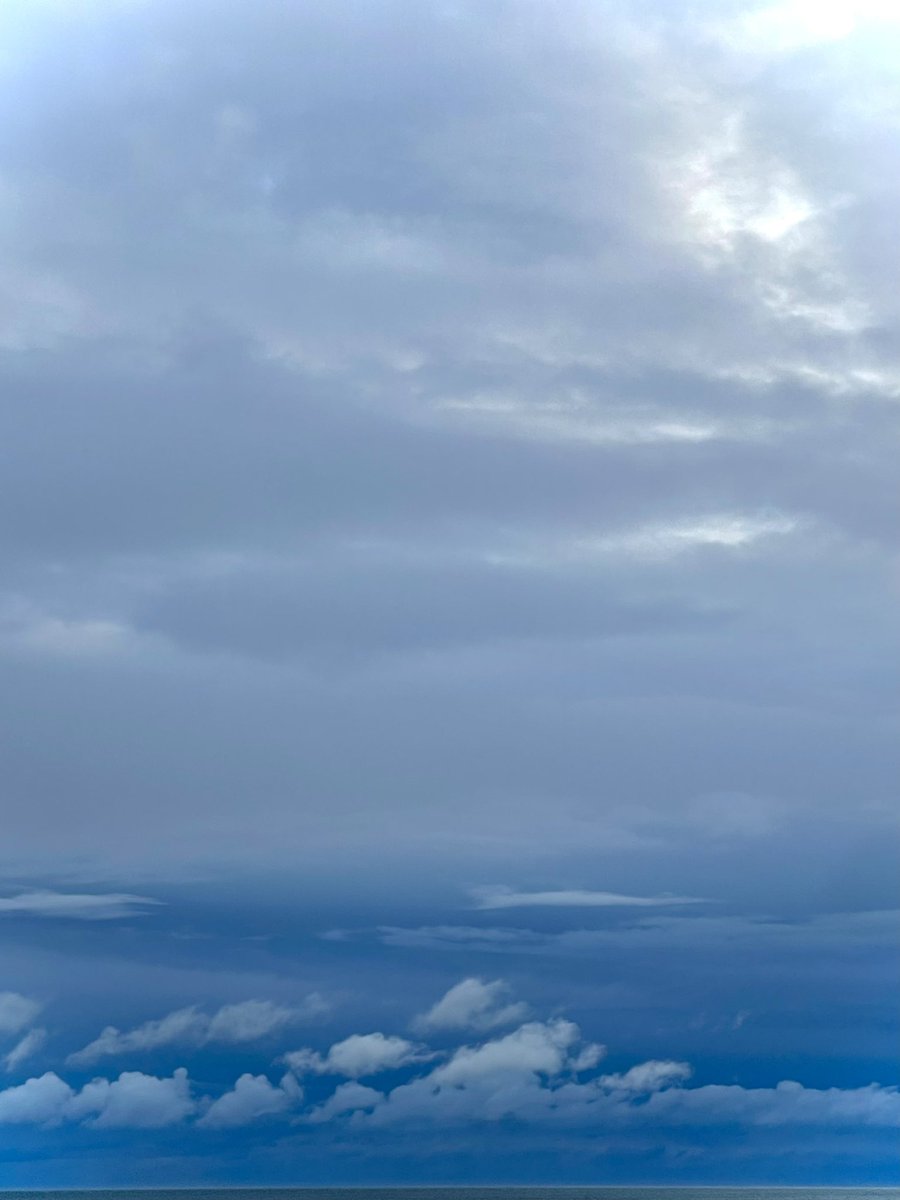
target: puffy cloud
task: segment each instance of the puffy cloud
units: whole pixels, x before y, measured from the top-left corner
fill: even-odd
[[[16,992],[0,992],[0,1035],[7,1034],[16,1034],[32,1022],[41,1010],[42,1006],[40,1002]]]
[[[7,1071],[13,1071],[23,1062],[34,1055],[43,1045],[47,1037],[47,1030],[41,1027],[36,1027],[25,1034],[2,1059]]]
[[[374,1127],[495,1121],[509,1115],[532,1123],[574,1128],[651,1128],[667,1126],[850,1126],[857,1124],[886,1127],[900,1125],[900,1088],[875,1085],[854,1089],[813,1089],[788,1080],[770,1088],[747,1089],[737,1085],[685,1086],[692,1072],[689,1064],[672,1060],[647,1060],[623,1072],[584,1079],[578,1076],[591,1071],[603,1056],[604,1047],[582,1044],[580,1030],[571,1022],[559,1019],[546,1022],[529,1022],[510,1033],[477,1045],[459,1047],[447,1061],[385,1093],[344,1084],[305,1118],[314,1123],[350,1117],[355,1123]]]
[[[647,1060],[618,1073],[593,1075],[605,1048],[583,1041],[578,1025],[563,1019],[527,1022],[507,1034],[455,1049],[448,1058],[384,1092],[350,1078],[317,1104],[303,1111],[304,1091],[290,1070],[276,1085],[263,1075],[244,1074],[217,1098],[196,1102],[186,1070],[179,1067],[169,1078],[124,1071],[116,1079],[96,1078],[77,1091],[52,1071],[0,1092],[0,1123],[46,1125],[73,1122],[104,1128],[162,1128],[196,1116],[198,1126],[209,1129],[237,1128],[266,1117],[288,1117],[313,1125],[346,1119],[369,1129],[492,1122],[508,1117],[546,1127],[644,1131],[683,1127],[900,1127],[900,1089],[873,1084],[855,1089],[814,1089],[789,1080],[765,1089],[713,1084],[690,1088],[691,1066],[674,1060]],[[308,1052],[300,1052],[297,1068],[335,1074],[369,1073],[399,1065],[415,1071],[425,1055],[401,1038],[354,1034],[311,1061]]]
[[[433,1056],[422,1048],[399,1036],[387,1036],[379,1031],[363,1035],[352,1035],[340,1042],[333,1044],[324,1057],[308,1049],[290,1052],[284,1056],[284,1061],[297,1073],[335,1074],[354,1079],[401,1067]]]
[[[690,1066],[683,1062],[651,1060],[635,1066],[623,1073],[606,1075],[601,1076],[598,1082],[601,1086],[615,1091],[638,1095],[654,1092],[684,1081],[690,1077],[692,1072]]]
[[[588,1043],[582,1047],[571,1063],[571,1069],[576,1074],[589,1071],[596,1067],[607,1055],[607,1046],[596,1043]]]
[[[252,1000],[224,1006],[210,1016],[193,1006],[174,1011],[159,1019],[148,1021],[132,1030],[123,1032],[113,1026],[107,1026],[94,1041],[68,1056],[67,1063],[73,1066],[84,1066],[104,1057],[143,1052],[181,1043],[202,1044],[213,1042],[236,1044],[255,1041],[275,1033],[289,1025],[320,1014],[327,1006],[320,996],[313,994],[298,1006],[281,1006],[268,1001]]]
[[[0,1123],[16,1124],[20,1123],[37,1124],[53,1123],[62,1119],[74,1094],[73,1089],[53,1072],[48,1072],[41,1076],[32,1078],[19,1085],[0,1091]]]
[[[136,1072],[124,1072],[115,1080],[99,1078],[88,1083],[78,1092],[52,1071],[28,1080],[23,1084],[0,1091],[0,1123],[45,1125],[68,1121],[78,1121],[100,1127],[158,1128],[179,1122],[195,1111],[196,1105],[192,1097],[186,1070],[179,1067],[171,1077],[161,1078]]]
[[[529,1075],[542,1074],[549,1076],[557,1075],[566,1063],[568,1050],[580,1039],[580,1031],[573,1022],[559,1019],[547,1023],[531,1022],[503,1037],[476,1047],[463,1047],[456,1051],[449,1062],[435,1069],[429,1077],[435,1084],[463,1087],[488,1079],[513,1073]]]
[[[555,1020],[548,1022],[529,1022],[505,1036],[478,1045],[460,1047],[446,1063],[439,1065],[426,1075],[394,1088],[366,1119],[380,1125],[394,1124],[427,1119],[442,1121],[483,1119],[494,1120],[510,1114],[522,1115],[549,1107],[551,1092],[544,1081],[558,1078],[573,1062],[571,1052],[581,1039],[578,1027],[570,1021]]]
[[[489,1030],[521,1020],[527,1015],[527,1005],[523,1002],[504,1003],[510,987],[502,980],[486,982],[472,976],[455,985],[427,1012],[416,1017],[413,1023],[414,1028],[424,1031],[471,1029],[477,1031]]]
[[[123,1127],[138,1128],[159,1128],[178,1123],[196,1110],[196,1102],[192,1099],[186,1068],[177,1068],[171,1077],[162,1078],[137,1072],[123,1072],[116,1080],[96,1079],[85,1085],[80,1092],[68,1102],[69,1115],[75,1118],[86,1118],[86,1123],[101,1128]]]
[[[148,907],[162,903],[152,898],[125,893],[63,893],[47,890],[39,890],[0,898],[0,915],[22,915],[47,918],[98,921],[146,915]]]
[[[239,1077],[233,1088],[216,1099],[197,1122],[199,1126],[207,1128],[225,1128],[246,1125],[262,1117],[280,1114],[300,1102],[303,1092],[292,1075],[286,1074],[278,1086],[272,1085],[266,1076],[246,1073]]]
[[[354,1112],[373,1109],[384,1100],[384,1094],[373,1088],[354,1082],[348,1082],[340,1085],[324,1103],[307,1114],[306,1120],[313,1124],[325,1122],[339,1116]]]

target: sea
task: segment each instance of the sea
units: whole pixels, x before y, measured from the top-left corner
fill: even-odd
[[[379,1187],[366,1188],[228,1188],[134,1189],[0,1190],[0,1200],[900,1200],[900,1187],[712,1187],[706,1186],[650,1187],[646,1186],[560,1187],[533,1186],[525,1187],[493,1186],[473,1187]]]

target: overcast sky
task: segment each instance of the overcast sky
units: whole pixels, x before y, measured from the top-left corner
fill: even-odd
[[[896,1182],[896,1086],[898,523],[900,15],[888,0],[329,0],[7,0],[0,14],[0,650],[2,1186],[317,1182]]]

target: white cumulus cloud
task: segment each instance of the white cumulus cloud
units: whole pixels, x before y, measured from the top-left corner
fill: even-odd
[[[137,1072],[124,1072],[115,1080],[100,1078],[90,1081],[78,1092],[52,1071],[0,1092],[0,1123],[52,1125],[67,1121],[81,1122],[99,1127],[159,1128],[177,1123],[196,1110],[186,1070],[180,1067],[169,1077],[161,1078]]]
[[[692,1072],[690,1066],[683,1062],[651,1060],[635,1066],[623,1073],[604,1075],[598,1081],[601,1086],[612,1090],[636,1095],[651,1093],[684,1081],[690,1077]]]
[[[483,1031],[520,1021],[528,1014],[527,1005],[522,1002],[505,1002],[510,989],[503,979],[486,982],[472,976],[453,986],[430,1010],[414,1019],[414,1027],[419,1030],[469,1030]]]
[[[196,1102],[192,1099],[186,1068],[177,1068],[171,1077],[162,1078],[137,1072],[123,1072],[116,1080],[96,1079],[87,1084],[69,1103],[70,1116],[85,1117],[87,1123],[99,1128],[127,1127],[132,1128],[159,1128],[178,1123],[196,1110]]]
[[[256,1076],[246,1073],[239,1077],[233,1088],[214,1101],[197,1123],[204,1128],[223,1128],[243,1126],[265,1116],[277,1115],[296,1105],[302,1098],[303,1093],[293,1076],[289,1072],[276,1087],[263,1075]]]
[[[363,1035],[355,1034],[333,1045],[325,1056],[308,1049],[290,1052],[284,1056],[284,1061],[297,1073],[335,1074],[353,1079],[396,1068],[432,1057],[424,1048],[398,1036],[387,1036],[379,1031]]]

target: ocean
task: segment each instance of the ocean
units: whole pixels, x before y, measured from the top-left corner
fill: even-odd
[[[96,1200],[293,1200],[469,1200],[589,1200],[691,1200],[695,1196],[700,1200],[900,1200],[900,1187],[710,1187],[700,1186],[656,1187],[614,1186],[592,1187],[501,1186],[463,1187],[379,1187],[368,1188],[235,1188],[143,1189],[1,1190],[0,1197],[4,1200]]]

